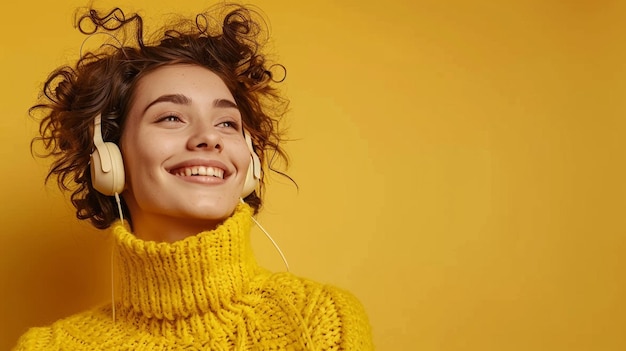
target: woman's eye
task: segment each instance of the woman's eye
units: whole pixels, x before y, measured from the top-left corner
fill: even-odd
[[[177,116],[173,115],[170,115],[162,117],[157,121],[161,122],[178,122],[182,120]]]
[[[226,128],[230,128],[237,129],[237,123],[233,121],[226,121],[218,124],[218,126]]]

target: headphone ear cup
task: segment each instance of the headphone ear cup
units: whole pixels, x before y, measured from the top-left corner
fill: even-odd
[[[251,194],[255,190],[258,185],[259,181],[255,178],[254,171],[254,161],[252,157],[251,155],[251,157],[247,173],[242,192],[242,196],[240,197],[244,198]]]
[[[252,144],[252,140],[250,135],[244,128],[244,138],[250,152],[251,157],[244,184],[241,197],[242,199],[254,192],[258,185],[261,177],[261,163],[258,155],[254,152],[254,148]]]
[[[106,142],[102,145],[106,150],[105,154],[101,155],[97,148],[91,155],[91,159],[90,166],[92,185],[97,191],[105,195],[110,196],[121,193],[124,189],[125,181],[125,174],[122,156],[120,150],[116,144],[110,142]],[[107,157],[111,166],[107,172],[102,165],[102,157]]]

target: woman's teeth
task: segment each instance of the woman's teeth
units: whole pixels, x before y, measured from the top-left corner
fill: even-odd
[[[189,167],[178,169],[174,174],[177,176],[210,176],[217,177],[223,179],[224,174],[224,170],[218,168],[212,167],[196,166]]]

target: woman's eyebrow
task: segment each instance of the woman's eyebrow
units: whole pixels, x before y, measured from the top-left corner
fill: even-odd
[[[213,106],[217,108],[233,108],[238,109],[238,107],[236,103],[235,102],[228,99],[217,99],[213,101]]]
[[[185,95],[181,94],[167,94],[159,97],[148,104],[144,110],[144,113],[152,106],[158,103],[169,102],[177,104],[186,105],[190,105],[193,100]],[[231,108],[238,109],[237,103],[228,99],[217,99],[213,101],[213,106],[217,108]]]
[[[159,97],[147,105],[145,109],[144,108],[144,113],[152,106],[158,103],[167,102],[171,102],[171,103],[187,105],[191,104],[191,99],[188,97],[182,94],[166,94],[168,95],[163,95]]]

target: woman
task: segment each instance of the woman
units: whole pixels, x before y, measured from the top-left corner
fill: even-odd
[[[48,327],[33,328],[21,337],[15,350],[372,350],[371,332],[361,304],[349,293],[285,273],[272,274],[257,265],[250,249],[249,234],[252,217],[260,208],[265,156],[269,153],[283,157],[277,123],[286,106],[273,87],[275,80],[260,50],[261,25],[244,6],[228,6],[223,21],[216,22],[205,15],[166,28],[157,42],[144,44],[142,20],[138,14],[127,16],[118,8],[104,15],[92,9],[78,20],[78,27],[84,34],[105,33],[116,39],[96,52],[84,54],[74,68],[62,67],[52,73],[44,86],[44,101],[32,109],[43,113],[40,139],[54,159],[48,178],[56,176],[62,189],[69,190],[79,218],[88,220],[98,228],[113,228],[118,297],[111,303],[59,321]]]

